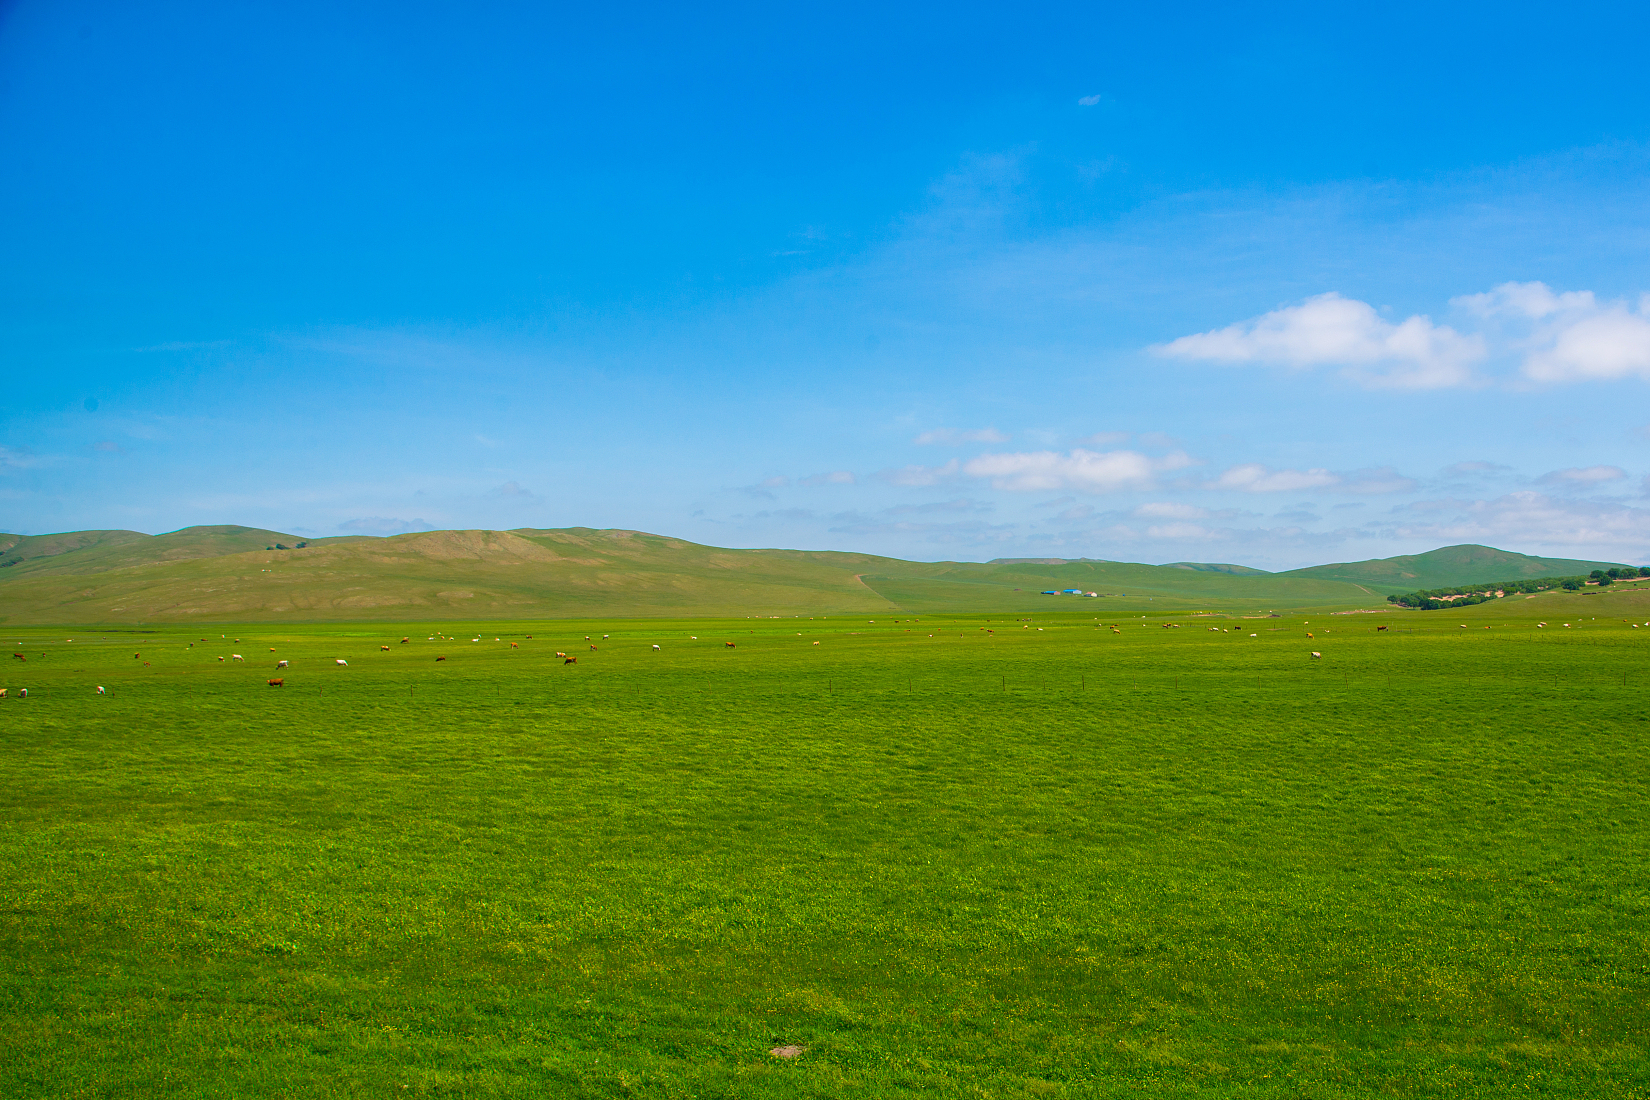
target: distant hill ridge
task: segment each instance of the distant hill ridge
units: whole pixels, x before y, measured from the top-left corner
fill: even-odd
[[[1551,576],[1571,576],[1623,564],[1572,559],[1535,557],[1475,544],[1463,544],[1438,549],[1426,553],[1348,563],[1336,563],[1288,571],[1277,576],[1341,580],[1378,586],[1395,592]]]
[[[1238,565],[1182,562],[1159,566],[1085,558],[1000,559],[990,562],[915,562],[851,552],[719,548],[639,531],[591,528],[433,531],[388,537],[348,536],[306,540],[287,533],[239,526],[208,526],[153,536],[131,531],[86,531],[34,536],[0,535],[0,622],[98,623],[192,621],[478,620],[564,617],[966,612],[1003,613],[1092,608],[1095,617],[1192,610],[1258,611],[1282,608],[1384,606],[1385,594],[1547,575],[1572,575],[1618,564],[1532,557],[1480,546],[1447,547],[1426,554],[1314,567],[1276,574]],[[1104,599],[1080,602],[1041,593],[1073,589],[1097,592]]]

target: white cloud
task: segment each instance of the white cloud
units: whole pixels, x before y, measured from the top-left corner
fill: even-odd
[[[1554,383],[1617,379],[1632,376],[1650,380],[1650,299],[1642,298],[1635,308],[1623,299],[1601,303],[1591,291],[1555,293],[1543,282],[1501,284],[1489,292],[1457,298],[1453,304],[1499,327],[1497,334],[1508,350],[1523,353],[1523,373],[1532,381]]]
[[[1008,441],[1009,436],[993,428],[989,427],[975,430],[964,430],[949,428],[940,428],[924,432],[915,437],[913,443],[920,445],[946,445],[964,443],[1000,443]]]
[[[1525,360],[1524,371],[1533,380],[1543,382],[1566,382],[1615,379],[1629,376],[1650,379],[1650,320],[1642,303],[1636,313],[1622,303],[1615,303],[1594,314],[1562,327],[1553,335],[1549,346],[1531,353]]]
[[[1470,384],[1474,379],[1471,366],[1485,356],[1485,344],[1478,335],[1463,335],[1418,314],[1396,324],[1386,321],[1367,303],[1329,293],[1217,330],[1183,337],[1150,349],[1160,356],[1213,362],[1274,364],[1301,369],[1320,366],[1340,366],[1346,376],[1370,388],[1430,389]]]
[[[1590,291],[1568,292],[1556,294],[1543,282],[1511,283],[1499,284],[1489,292],[1458,297],[1451,304],[1472,313],[1488,318],[1511,316],[1533,319],[1545,318],[1558,313],[1585,313],[1594,311],[1597,307],[1595,296]]]
[[[1626,478],[1626,471],[1619,467],[1608,465],[1596,465],[1584,468],[1569,468],[1552,471],[1542,476],[1539,480],[1550,483],[1592,484]]]
[[[1078,104],[1082,106],[1089,107],[1098,105],[1102,100],[1104,96],[1097,94],[1082,97],[1077,100]]]
[[[1273,470],[1259,463],[1247,463],[1233,466],[1205,486],[1209,489],[1251,492],[1291,492],[1339,485],[1343,479],[1325,469],[1317,468],[1306,470]]]
[[[1180,451],[1159,458],[1132,451],[1095,452],[1078,448],[1064,454],[1050,451],[980,455],[964,465],[961,471],[972,477],[990,479],[995,488],[1016,491],[1074,490],[1089,493],[1152,488],[1158,474],[1194,465],[1194,460]]]
[[[1204,518],[1209,514],[1207,510],[1193,505],[1167,502],[1153,502],[1138,506],[1132,514],[1139,518],[1154,518],[1187,520]]]

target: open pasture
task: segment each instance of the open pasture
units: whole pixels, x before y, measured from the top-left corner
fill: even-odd
[[[0,939],[5,955],[0,1094],[11,1096],[1036,1096],[1639,1096],[1650,1090],[1650,879],[1645,805],[1650,684],[1642,681],[1650,616],[1639,595],[1554,594],[1451,612],[1161,620],[1053,598],[1033,616],[648,621],[96,630],[6,627],[8,699],[0,700]]]

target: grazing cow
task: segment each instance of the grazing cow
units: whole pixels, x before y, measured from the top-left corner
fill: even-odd
[[[242,655],[236,654],[232,654],[232,659],[236,661],[243,661],[244,659]]]
[[[220,655],[217,659],[221,662],[225,662],[225,658],[221,656]]]
[[[588,648],[592,651],[596,651],[598,647],[593,644]]]
[[[1321,659],[1321,652],[1315,651],[1311,651],[1311,659]]]
[[[13,658],[22,661],[26,662],[26,657],[22,652],[17,652],[13,654]],[[135,657],[138,655],[134,655]]]
[[[577,663],[577,657],[570,656],[565,658],[564,665],[569,665]]]
[[[1378,625],[1376,628],[1378,632],[1381,631],[1386,631],[1389,629],[1387,625]]]
[[[347,660],[343,659],[336,659],[335,661],[336,665],[341,666],[347,666]]]
[[[819,645],[820,643],[819,641],[815,641],[811,643],[814,645]]]
[[[267,681],[268,686],[275,687],[280,687],[284,686],[284,678],[274,678]]]
[[[6,698],[8,689],[0,688],[0,698]]]
[[[410,641],[410,637],[404,637],[400,640],[400,644],[406,644]]]
[[[105,688],[99,684],[96,689],[96,693],[100,695],[105,694]]]
[[[289,663],[287,659],[278,660],[277,667],[279,669],[283,669],[289,667]]]
[[[729,641],[725,643],[725,648],[736,648],[736,643]]]
[[[518,643],[514,642],[510,643],[510,648],[519,648]]]
[[[434,659],[439,662],[447,660],[446,656],[438,656]]]
[[[1310,639],[1314,638],[1314,634],[1311,632],[1307,632],[1306,636]]]
[[[274,652],[276,651],[274,647],[270,647],[269,652]]]
[[[657,644],[652,644],[652,651],[661,651],[661,646]]]

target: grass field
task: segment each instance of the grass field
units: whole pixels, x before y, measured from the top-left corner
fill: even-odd
[[[1554,594],[1451,612],[1201,620],[1124,619],[1117,634],[1086,617],[562,622],[428,627],[6,628],[9,697],[0,703],[0,943],[4,956],[0,1096],[1047,1097],[1139,1096],[1642,1096],[1650,1094],[1650,823],[1650,685],[1644,679],[1650,594]]]

